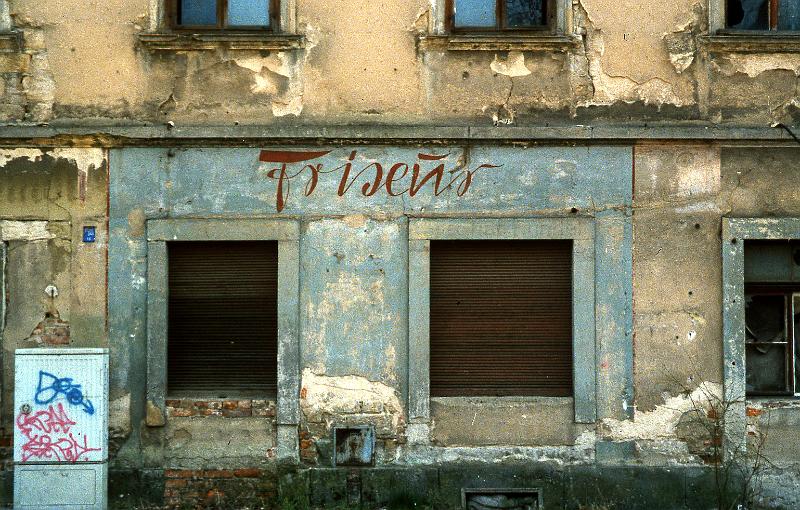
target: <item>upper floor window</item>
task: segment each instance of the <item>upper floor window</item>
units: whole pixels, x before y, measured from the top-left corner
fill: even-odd
[[[800,0],[726,0],[726,28],[741,30],[749,30],[772,31],[778,30],[785,31],[800,30]]]
[[[259,30],[270,29],[278,26],[278,0],[171,0],[170,11],[174,28],[203,29],[255,29]]]
[[[551,19],[555,9],[550,0],[448,0],[447,6],[448,18],[448,27],[450,31],[489,31],[544,30],[549,29],[552,24]]]

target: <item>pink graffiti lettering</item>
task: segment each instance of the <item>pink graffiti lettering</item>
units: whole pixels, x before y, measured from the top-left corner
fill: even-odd
[[[21,446],[23,462],[33,459],[67,462],[77,462],[86,454],[93,451],[100,451],[100,448],[92,448],[88,446],[87,438],[83,436],[83,445],[79,442],[69,430],[76,424],[68,415],[60,402],[57,406],[50,405],[48,409],[31,414],[20,413],[16,420],[16,426],[28,441]]]

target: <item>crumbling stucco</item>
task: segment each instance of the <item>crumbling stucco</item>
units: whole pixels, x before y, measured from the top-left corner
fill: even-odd
[[[316,374],[308,368],[303,370],[300,403],[305,420],[311,423],[325,424],[328,429],[334,424],[374,424],[378,435],[396,436],[404,423],[403,410],[399,397],[395,389],[381,382],[370,381],[363,377],[353,376],[332,377]]]
[[[625,420],[603,419],[601,427],[604,438],[615,441],[634,440],[653,440],[674,438],[676,434],[676,427],[685,413],[697,411],[706,411],[716,408],[723,399],[722,394],[722,385],[705,382],[699,385],[690,393],[666,397],[663,404],[658,406],[652,412],[635,412],[633,420]]]

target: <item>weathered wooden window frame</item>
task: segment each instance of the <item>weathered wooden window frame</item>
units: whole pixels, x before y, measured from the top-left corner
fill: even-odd
[[[722,227],[723,328],[723,393],[728,411],[725,417],[725,452],[729,457],[746,449],[746,377],[744,247],[746,240],[791,240],[800,239],[800,218],[723,218]],[[773,397],[778,400],[793,399],[788,397]]]
[[[573,282],[572,289],[573,341],[573,378],[575,417],[575,423],[594,423],[597,418],[597,378],[595,304],[595,243],[594,220],[589,218],[538,218],[534,219],[411,219],[409,226],[409,376],[408,416],[409,424],[427,426],[430,422],[430,241],[435,240],[525,240],[557,239],[573,241]]]
[[[245,34],[249,32],[259,34],[296,34],[296,12],[297,0],[269,0],[271,4],[271,23],[270,28],[250,27],[241,27],[221,28],[205,26],[197,27],[175,26],[175,15],[177,11],[177,0],[150,0],[150,23],[147,30],[152,33],[157,33],[164,30],[169,30],[177,32],[201,32],[222,33],[229,31],[233,34]],[[223,2],[219,1],[218,6],[219,12],[220,6]],[[221,18],[218,12],[218,20]]]
[[[558,12],[557,5],[557,0],[543,0],[544,4],[544,16],[546,23],[542,25],[536,25],[521,27],[512,27],[504,26],[506,20],[505,5],[505,0],[495,0],[496,8],[496,23],[495,27],[457,27],[455,24],[455,2],[458,0],[445,0],[445,13],[447,30],[451,33],[500,33],[517,34],[527,32],[552,32]]]
[[[777,36],[791,34],[800,36],[800,32],[781,30],[771,28],[767,30],[748,30],[732,29],[727,26],[727,0],[709,0],[708,6],[709,20],[709,31],[711,35],[722,35],[761,36]]]
[[[178,24],[178,17],[177,15],[181,0],[165,0],[165,19],[169,28],[176,31],[189,31],[193,32],[202,31],[211,31],[215,32],[222,31],[240,32],[244,31],[261,32],[277,32],[280,27],[280,17],[281,0],[268,0],[269,4],[269,18],[270,24],[267,26],[251,25],[231,26],[227,24],[228,8],[228,4],[229,0],[216,0],[216,16],[217,22],[216,26],[208,25],[184,25]]]
[[[300,376],[299,331],[299,223],[295,220],[271,219],[258,220],[252,219],[161,219],[147,221],[147,397],[149,404],[156,406],[165,416],[168,310],[168,275],[167,242],[174,241],[278,241],[278,371],[279,377],[277,395],[278,453],[281,458],[298,459],[298,440]]]
[[[568,26],[568,15],[572,6],[571,0],[547,0],[547,16],[550,22],[547,26],[541,26],[506,29],[463,28],[455,29],[454,24],[454,13],[453,8],[454,0],[434,0],[432,7],[433,21],[432,31],[434,35],[444,35],[449,34],[468,35],[473,33],[480,36],[495,35],[499,37],[519,35],[529,33],[540,35],[563,35],[572,33]],[[498,25],[502,22],[498,18]]]

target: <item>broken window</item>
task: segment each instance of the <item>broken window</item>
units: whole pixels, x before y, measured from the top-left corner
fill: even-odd
[[[174,14],[174,27],[179,28],[208,29],[264,29],[273,26],[277,26],[274,18],[278,13],[277,0],[171,0],[174,4],[171,9]]]
[[[726,0],[727,27],[732,29],[745,30],[800,30],[800,0]]]
[[[217,398],[240,397],[274,397],[277,393],[277,351],[278,249],[276,241],[214,241],[210,242],[168,242],[168,294],[167,392],[170,397],[198,397]]]
[[[796,395],[800,394],[800,322],[800,244],[795,242],[766,242],[748,241],[745,245],[745,308],[746,382],[748,395]]]
[[[450,28],[457,31],[462,30],[473,30],[490,31],[547,28],[549,24],[548,0],[496,0],[492,1],[480,0],[450,0],[450,9],[451,17]]]
[[[571,396],[573,392],[572,315],[572,241],[536,240],[432,240],[430,252],[430,394],[435,397],[466,396]]]

